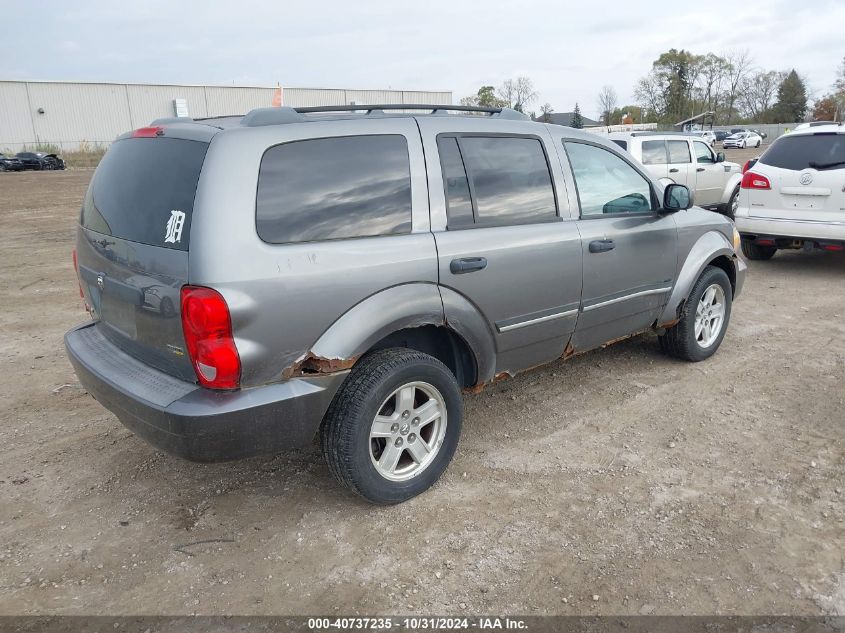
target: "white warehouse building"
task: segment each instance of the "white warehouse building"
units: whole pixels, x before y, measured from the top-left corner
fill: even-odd
[[[177,116],[204,117],[243,114],[254,108],[271,106],[277,90],[276,86],[226,86],[34,81],[0,81],[0,150],[15,152],[41,144],[56,145],[64,151],[74,151],[83,146],[108,145],[118,134],[147,125],[156,118]],[[452,105],[452,93],[448,91],[420,91],[306,88],[282,87],[283,105],[298,107],[327,105],[374,104],[382,103],[405,104],[418,103]]]

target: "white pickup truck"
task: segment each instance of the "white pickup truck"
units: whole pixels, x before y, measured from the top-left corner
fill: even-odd
[[[705,139],[697,136],[681,133],[634,132],[630,133],[610,133],[609,139],[627,151],[643,164],[647,170],[664,184],[674,183],[686,185],[694,195],[694,205],[720,212],[732,218],[736,209],[742,176],[740,164],[725,161],[724,153],[715,153]]]

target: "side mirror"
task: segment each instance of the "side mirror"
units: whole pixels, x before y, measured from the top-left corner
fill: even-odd
[[[662,210],[666,213],[671,213],[682,210],[689,209],[692,205],[692,197],[690,191],[686,186],[677,184],[671,184],[666,186],[664,192]]]
[[[716,156],[716,163],[720,163],[725,161],[726,157],[724,152],[718,152]]]

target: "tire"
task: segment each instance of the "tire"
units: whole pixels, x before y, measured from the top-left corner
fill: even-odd
[[[714,266],[707,266],[693,287],[682,311],[679,322],[658,339],[662,351],[671,356],[692,362],[697,362],[707,359],[717,351],[725,335],[730,320],[732,300],[732,287],[727,274],[721,269]],[[711,305],[711,313],[708,318],[705,311],[703,321],[713,324],[713,328],[698,330],[697,325],[702,306]],[[718,330],[714,332],[715,322],[713,315],[720,312]],[[722,306],[721,310],[714,309],[718,303]],[[712,291],[712,302],[709,298]]]
[[[330,405],[321,425],[320,442],[323,455],[333,476],[354,493],[373,503],[392,504],[403,502],[425,491],[437,481],[452,459],[460,437],[463,415],[463,399],[454,374],[440,361],[426,354],[403,348],[392,348],[374,352],[363,357],[354,366]],[[441,410],[441,415],[416,428],[419,418],[412,415],[416,410],[424,413],[419,417]],[[413,396],[404,402],[414,402],[402,413],[400,398],[413,388]],[[398,453],[393,468],[382,464],[385,459]],[[414,457],[425,452],[422,460]]]
[[[756,145],[755,144],[755,148],[759,148],[761,145],[761,141],[758,141]]]
[[[740,190],[739,185],[734,190],[730,197],[728,203],[724,207],[723,214],[733,220],[735,219],[735,213],[738,202],[738,198]]]
[[[769,260],[774,256],[777,251],[777,247],[773,246],[763,246],[755,244],[748,240],[743,239],[741,242],[741,249],[745,257],[750,260]]]

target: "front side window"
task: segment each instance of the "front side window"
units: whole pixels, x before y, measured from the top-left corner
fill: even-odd
[[[642,146],[642,163],[646,165],[666,164],[667,162],[666,148],[665,141],[652,140],[650,141],[643,141]]]
[[[314,139],[290,142],[270,148],[264,154],[259,171],[256,219],[257,234],[266,242],[281,243],[404,234],[410,233],[412,224],[410,169],[407,141],[402,135],[372,135]]]
[[[636,214],[649,213],[653,210],[650,184],[634,167],[617,155],[603,148],[583,143],[566,142],[565,146],[574,175],[580,203],[582,217],[594,217],[613,214]]]
[[[716,163],[715,158],[711,149],[707,144],[699,141],[694,141],[693,144],[697,162],[700,163]]]
[[[673,164],[691,163],[691,156],[688,141],[672,140],[668,142],[669,162]]]

